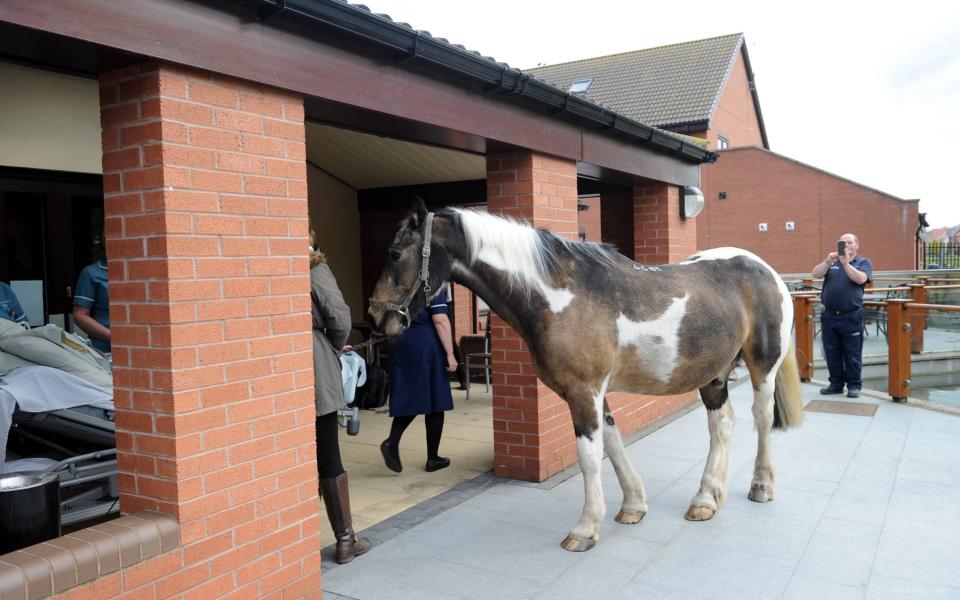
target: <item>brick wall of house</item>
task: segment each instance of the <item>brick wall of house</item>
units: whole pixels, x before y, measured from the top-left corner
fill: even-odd
[[[122,511],[152,508],[175,515],[180,524],[180,549],[74,590],[67,597],[248,598],[313,597],[320,596],[320,537],[315,446],[308,265],[305,253],[308,231],[303,108],[302,97],[172,65],[145,64],[104,74],[100,79],[107,248],[109,258],[118,459]]]
[[[705,211],[698,217],[698,243],[701,248],[736,246],[756,253],[782,273],[806,273],[836,246],[836,241],[843,233],[854,233],[859,237],[861,253],[873,260],[875,270],[914,269],[914,237],[917,224],[917,202],[899,199],[759,148],[745,148],[721,152],[716,163],[702,166],[701,172],[706,201]],[[795,222],[795,231],[786,231],[786,221]],[[767,232],[759,232],[759,223],[767,223]],[[725,192],[727,198],[719,199],[719,192]]]
[[[748,74],[742,52],[738,52],[736,60],[725,85],[710,123],[710,128],[706,134],[711,149],[717,149],[717,137],[722,136],[727,139],[731,148],[746,146],[763,146],[763,140],[749,84]]]

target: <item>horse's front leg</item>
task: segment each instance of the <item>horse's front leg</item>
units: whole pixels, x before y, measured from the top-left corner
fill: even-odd
[[[725,488],[730,458],[729,450],[735,421],[735,416],[731,406],[727,399],[727,385],[725,380],[709,384],[700,389],[702,399],[707,409],[710,438],[710,448],[700,487],[685,515],[686,520],[699,521],[711,519],[717,511],[725,496]]]
[[[614,468],[623,494],[623,500],[620,511],[614,519],[618,522],[624,524],[634,524],[642,520],[647,511],[645,491],[640,477],[634,468],[626,452],[619,432],[607,403],[604,400],[604,417],[602,426],[603,430],[604,449],[609,457]]]
[[[594,547],[599,537],[599,528],[606,511],[601,480],[601,465],[603,454],[603,434],[600,427],[604,393],[605,389],[592,398],[586,394],[568,397],[576,434],[578,458],[584,481],[585,495],[584,505],[581,517],[576,526],[562,542],[562,547],[568,551],[581,552],[589,550]]]

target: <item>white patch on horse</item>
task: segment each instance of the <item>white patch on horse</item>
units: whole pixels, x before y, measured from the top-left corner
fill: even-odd
[[[467,234],[469,250],[473,260],[482,262],[497,270],[504,272],[512,283],[520,283],[543,296],[553,313],[559,313],[569,306],[575,296],[568,288],[557,288],[548,284],[543,275],[546,270],[545,264],[547,260],[536,230],[526,225],[487,214],[470,211],[458,210],[464,230]]]
[[[632,321],[621,313],[617,320],[618,342],[620,347],[633,345],[636,353],[651,373],[665,383],[669,382],[676,367],[679,344],[679,330],[686,311],[686,305],[690,297],[689,292],[681,298],[674,298],[671,304],[663,314],[656,319],[648,321]]]

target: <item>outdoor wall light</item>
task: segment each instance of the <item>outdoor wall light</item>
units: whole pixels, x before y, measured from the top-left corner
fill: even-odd
[[[681,187],[680,210],[681,219],[693,218],[700,214],[704,208],[704,194],[699,188],[691,186],[685,186]]]

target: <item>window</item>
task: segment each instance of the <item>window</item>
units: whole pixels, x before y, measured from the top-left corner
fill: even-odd
[[[569,93],[576,94],[585,94],[589,88],[592,82],[592,79],[583,79],[572,82],[568,90]]]
[[[729,148],[729,141],[726,137],[722,136],[718,136],[717,143],[717,150],[723,150]]]

